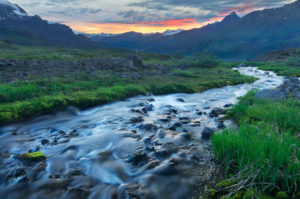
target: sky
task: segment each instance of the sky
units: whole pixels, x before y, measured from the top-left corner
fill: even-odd
[[[186,30],[194,28],[198,28],[209,23],[222,20],[227,15],[234,11],[241,16],[253,11],[268,8],[278,7],[288,3],[294,2],[296,0],[10,0],[11,3],[17,4],[27,11],[31,15],[39,15],[44,19],[53,22],[63,23],[71,27],[75,31],[87,33],[112,33],[114,34],[132,31],[144,33],[163,32],[167,30],[173,30],[182,29]]]

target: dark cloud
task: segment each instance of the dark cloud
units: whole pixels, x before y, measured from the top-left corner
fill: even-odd
[[[200,21],[205,21],[211,17],[216,16],[220,13],[223,14],[228,14],[228,12],[234,11],[244,13],[242,12],[252,11],[256,9],[266,8],[279,6],[284,4],[288,1],[284,0],[144,0],[128,4],[128,6],[137,7],[153,10],[160,11],[164,10],[164,11],[168,10],[171,14],[175,8],[194,8],[192,9],[199,8],[199,13],[193,13],[195,18],[196,18]],[[202,13],[206,10],[206,14]],[[181,15],[185,15],[182,12]]]

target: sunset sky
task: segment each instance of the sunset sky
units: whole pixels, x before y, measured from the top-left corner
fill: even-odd
[[[11,2],[19,5],[32,15],[38,15],[49,21],[62,23],[68,25],[75,30],[79,32],[92,33],[122,33],[132,31],[144,33],[163,32],[167,30],[186,29],[198,28],[206,24],[221,20],[225,16],[234,11],[239,15],[243,15],[252,11],[260,9],[282,6],[284,4],[293,2],[296,0],[138,0],[55,0],[9,0]]]

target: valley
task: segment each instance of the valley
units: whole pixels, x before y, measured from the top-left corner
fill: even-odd
[[[0,0],[0,198],[7,199],[294,199],[300,198],[300,42],[299,15],[300,1],[216,1],[212,2],[178,1],[152,1],[118,0],[113,2],[93,0],[84,2],[76,1],[36,1],[32,2]],[[149,30],[161,30],[156,33]]]

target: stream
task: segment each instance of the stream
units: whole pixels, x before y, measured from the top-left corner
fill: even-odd
[[[27,198],[38,199],[71,198],[108,199],[139,198],[154,199],[187,199],[192,198],[197,170],[213,161],[212,156],[209,149],[211,145],[209,139],[204,139],[202,132],[214,130],[230,126],[232,122],[220,120],[220,108],[229,108],[237,102],[237,98],[245,95],[248,91],[255,89],[259,90],[276,88],[283,83],[284,77],[279,77],[275,73],[262,71],[254,67],[245,67],[234,69],[243,74],[259,78],[254,84],[244,84],[213,89],[197,94],[175,94],[159,96],[138,96],[122,101],[100,106],[83,111],[71,108],[65,111],[39,117],[0,128],[0,194],[1,198],[23,199]],[[31,164],[26,164],[15,157],[19,154],[40,151],[46,155],[47,160]]]

